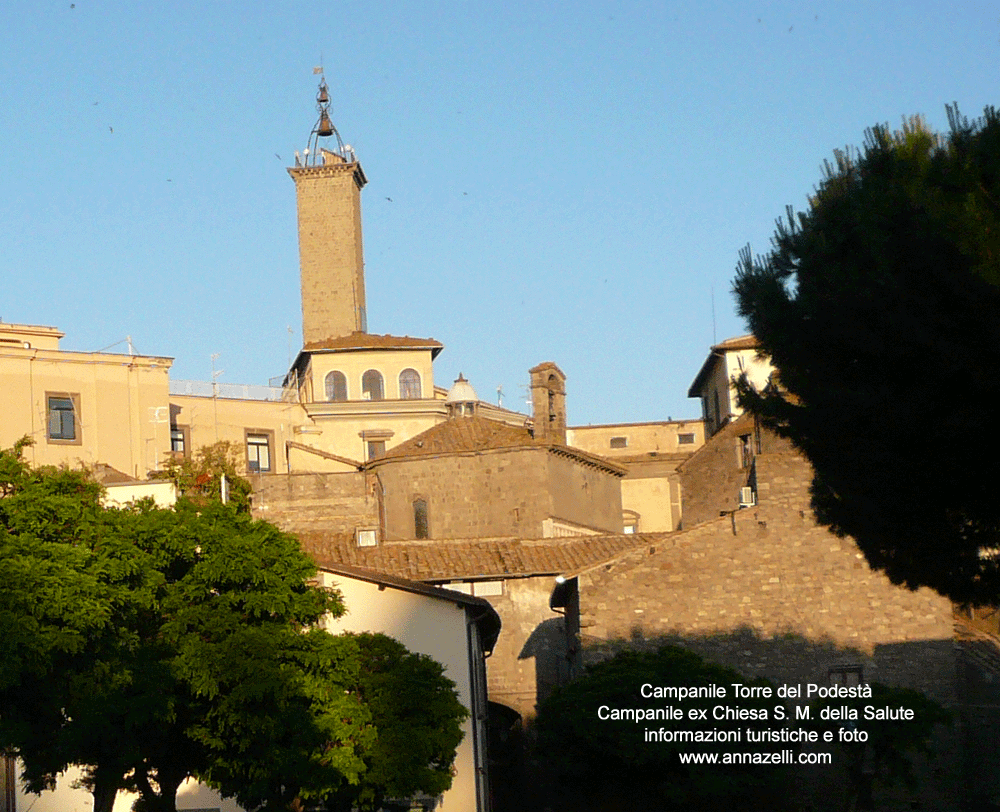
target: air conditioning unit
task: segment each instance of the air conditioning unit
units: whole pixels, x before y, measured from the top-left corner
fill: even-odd
[[[753,506],[756,504],[756,499],[754,489],[748,486],[740,488],[739,499],[739,505],[741,508]]]

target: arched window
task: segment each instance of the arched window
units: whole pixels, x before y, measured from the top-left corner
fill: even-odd
[[[419,399],[422,397],[420,377],[416,370],[409,368],[402,371],[399,376],[399,391],[401,399]]]
[[[418,498],[413,501],[414,519],[414,530],[416,539],[429,539],[429,534],[428,513],[426,500],[422,498]]]
[[[327,401],[345,401],[348,399],[347,390],[347,382],[344,373],[337,371],[332,371],[325,377],[325,392]]]
[[[371,369],[365,372],[362,377],[362,395],[363,399],[372,400],[384,400],[384,387],[383,376],[376,370]]]

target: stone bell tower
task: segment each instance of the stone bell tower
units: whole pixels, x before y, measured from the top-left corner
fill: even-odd
[[[565,445],[567,441],[567,430],[565,392],[566,376],[555,363],[544,362],[529,370],[531,387],[534,436],[538,439],[557,444]]]
[[[344,145],[329,116],[329,91],[324,77],[320,83],[317,99],[318,121],[311,133],[309,145],[302,156],[296,151],[296,166],[287,170],[296,184],[304,345],[359,332],[367,332],[360,194],[367,180],[360,164],[351,147]]]

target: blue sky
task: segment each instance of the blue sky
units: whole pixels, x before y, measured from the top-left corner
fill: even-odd
[[[833,149],[862,142],[866,127],[921,112],[937,129],[946,127],[944,104],[956,101],[967,116],[1000,102],[1000,10],[986,2],[574,2],[392,2],[365,4],[7,0],[0,8],[3,161],[0,165],[0,319],[61,327],[65,349],[98,350],[130,337],[139,353],[174,356],[173,377],[209,380],[213,352],[225,382],[258,384],[283,373],[302,340],[294,188],[285,170],[315,124],[313,67],[322,64],[332,92],[334,124],[356,151],[370,180],[363,197],[369,330],[434,338],[446,345],[435,366],[436,383],[447,386],[462,371],[487,401],[503,386],[505,406],[523,407],[529,367],[551,359],[567,374],[569,420],[574,425],[697,417],[686,391],[713,341],[746,332],[734,312],[730,286],[740,247],[763,251],[786,204],[802,209]]]

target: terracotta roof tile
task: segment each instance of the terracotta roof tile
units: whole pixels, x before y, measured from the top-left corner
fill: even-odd
[[[302,350],[307,352],[328,350],[399,349],[427,348],[432,350],[434,357],[443,349],[443,344],[431,338],[417,338],[406,336],[399,336],[372,334],[360,332],[354,332],[348,335],[328,338],[320,341],[306,343]]]
[[[385,454],[381,459],[397,457],[423,456],[445,453],[479,451],[502,448],[512,448],[528,446],[544,446],[545,444],[535,440],[527,428],[514,426],[477,416],[456,418],[445,421],[396,446]]]
[[[374,547],[357,547],[353,537],[341,534],[305,533],[298,535],[304,551],[313,557],[318,566],[346,565],[366,568],[398,577],[421,581],[554,575],[585,568],[641,546],[659,541],[668,534],[624,534],[536,539],[495,538],[491,539],[402,541],[383,542]]]
[[[600,467],[621,477],[625,474],[625,469],[612,460],[568,446],[558,445],[535,438],[526,427],[511,425],[479,416],[451,418],[392,448],[381,457],[369,463],[367,467],[376,467],[395,460],[436,455],[470,453],[508,449],[539,448],[574,458],[586,464]]]

